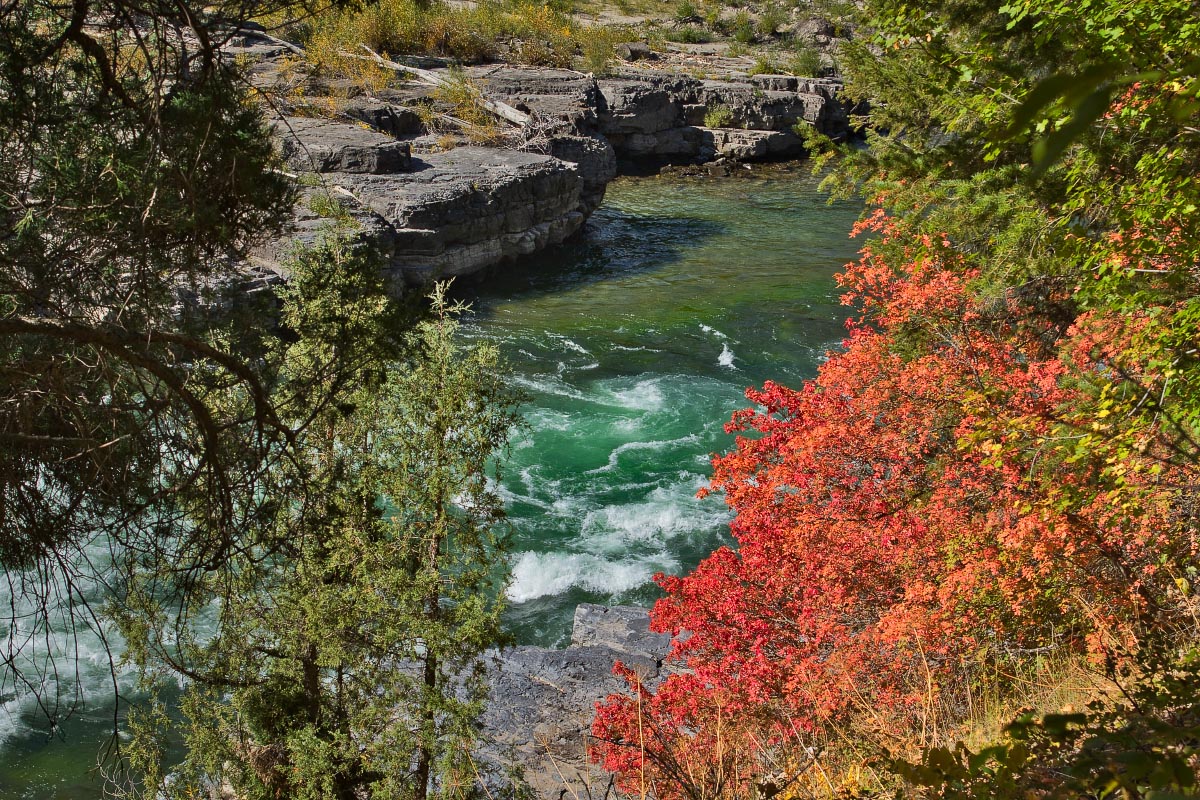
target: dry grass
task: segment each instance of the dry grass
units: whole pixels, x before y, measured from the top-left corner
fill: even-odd
[[[313,25],[304,42],[311,61],[318,67],[344,74],[353,67],[340,53],[359,53],[361,44],[390,56],[414,55],[444,57],[462,63],[476,63],[504,56],[504,60],[538,66],[570,67],[580,55],[595,64],[597,46],[607,46],[610,55],[616,33],[583,25],[551,6],[526,0],[487,0],[472,6],[453,6],[439,2],[424,5],[415,0],[381,0],[357,10],[326,15]]]
[[[820,738],[807,745],[820,753],[812,767],[799,776],[778,800],[824,800],[861,792],[889,792],[895,788],[895,778],[887,769],[880,755],[885,753],[918,762],[924,749],[962,742],[974,751],[1001,739],[1005,727],[1024,712],[1080,711],[1114,685],[1080,653],[1048,652],[1014,660],[951,687],[938,687],[932,672],[926,672],[925,689],[919,701],[901,711],[881,709],[864,704],[845,721],[827,725]]]

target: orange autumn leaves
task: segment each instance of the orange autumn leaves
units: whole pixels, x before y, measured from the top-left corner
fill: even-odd
[[[649,782],[659,798],[698,795],[697,782],[735,787],[753,772],[755,754],[862,707],[898,708],[917,703],[941,682],[998,655],[1063,641],[1080,643],[1122,631],[1158,609],[1175,561],[1194,556],[1197,542],[1172,528],[1172,488],[1187,478],[1160,444],[1156,417],[1138,413],[1137,398],[1155,387],[1133,376],[1149,315],[1085,313],[1060,336],[1047,337],[1049,324],[1018,308],[1019,296],[986,299],[973,289],[974,272],[946,237],[922,235],[879,211],[860,224],[876,236],[840,279],[861,317],[853,321],[842,351],[831,355],[815,379],[796,389],[769,383],[746,394],[757,407],[737,412],[726,428],[740,434],[733,451],[714,460],[713,483],[737,514],[731,528],[738,548],[721,548],[685,577],[658,577],[666,595],[653,610],[654,629],[678,633],[671,660],[676,672],[652,692],[627,673],[634,694],[611,696],[597,708],[594,755],[635,791]],[[1115,428],[1107,419],[1138,420]]]

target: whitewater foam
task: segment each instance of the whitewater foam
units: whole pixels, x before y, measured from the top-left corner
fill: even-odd
[[[718,365],[728,368],[735,368],[734,363],[735,356],[733,352],[727,344],[723,344],[722,352],[718,355]]]
[[[689,473],[687,481],[654,489],[641,501],[607,506],[588,512],[581,526],[582,541],[588,549],[619,554],[626,552],[632,543],[660,543],[664,540],[706,532],[727,524],[732,514],[717,500],[700,500],[695,497],[695,490],[706,483],[701,476]]]
[[[512,569],[513,579],[507,591],[507,598],[514,603],[522,603],[542,597],[560,595],[574,588],[600,593],[613,597],[637,588],[650,582],[654,573],[660,571],[678,571],[678,562],[669,556],[652,559],[614,561],[586,553],[544,553],[528,551],[518,555]]]
[[[8,617],[2,619],[0,649],[5,653],[6,663],[0,670],[0,743],[27,735],[48,725],[57,726],[69,709],[111,705],[114,676],[122,694],[134,691],[133,668],[118,663],[125,644],[120,635],[101,619],[89,618],[88,605],[95,609],[107,598],[103,582],[78,579],[69,586],[56,576],[11,571],[0,584],[0,605],[8,610]],[[109,560],[109,543],[98,535],[73,558],[81,571],[86,560],[101,574]],[[43,605],[41,595],[48,597],[48,605]],[[38,720],[32,727],[27,720]]]
[[[531,376],[515,375],[511,377],[511,382],[536,394],[559,396],[583,402],[598,402],[593,398],[588,397],[578,390],[562,382],[558,376],[549,376],[542,378]]]
[[[567,349],[586,355],[591,355],[590,351],[571,339],[560,336],[553,336],[558,341]]]
[[[666,401],[658,377],[640,380],[632,386],[624,389],[613,389],[609,390],[611,397],[619,407],[646,412],[652,412],[660,410]]]
[[[629,452],[643,450],[649,450],[656,451],[683,445],[693,444],[699,441],[698,434],[689,434],[689,435],[670,440],[663,440],[644,442],[627,442],[618,446],[611,451],[606,465],[586,471],[586,474],[597,474],[614,470],[618,465],[620,456]]]

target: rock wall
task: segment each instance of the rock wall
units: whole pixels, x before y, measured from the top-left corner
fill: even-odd
[[[798,127],[808,127],[836,139],[848,135],[848,117],[837,81],[761,75],[705,81],[663,70],[630,67],[602,78],[569,70],[489,65],[467,71],[488,96],[531,115],[519,149],[472,146],[426,130],[416,106],[437,107],[428,86],[410,85],[368,97],[354,94],[353,87],[312,81],[291,112],[273,125],[282,156],[304,187],[289,230],[251,253],[254,266],[281,275],[291,243],[311,241],[325,223],[322,216],[335,200],[357,226],[355,237],[385,254],[389,286],[396,292],[441,278],[472,274],[559,243],[578,231],[603,199],[607,185],[619,172],[619,158],[681,164],[796,158],[805,153]],[[249,62],[251,79],[264,88],[295,80],[296,63],[286,49],[250,34],[228,46],[228,56]],[[338,108],[335,120],[324,111],[318,88],[346,95],[325,105]]]

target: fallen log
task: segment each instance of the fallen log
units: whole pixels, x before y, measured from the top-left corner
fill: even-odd
[[[360,45],[370,56],[363,56],[343,52],[339,55],[359,59],[370,60],[379,65],[392,70],[413,75],[422,82],[437,87],[444,87],[450,85],[451,81],[439,73],[403,64],[384,58],[365,45]],[[508,104],[490,99],[479,93],[476,101],[488,111],[520,127],[526,127],[531,121],[531,117]]]

